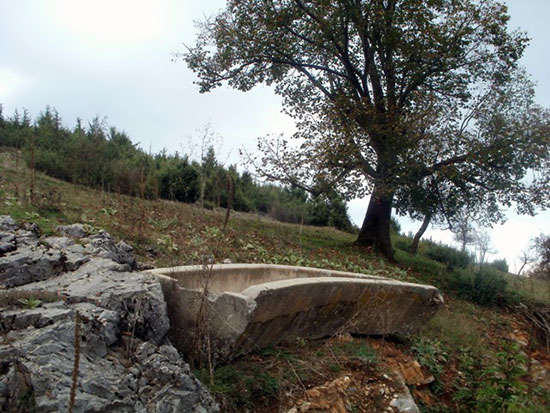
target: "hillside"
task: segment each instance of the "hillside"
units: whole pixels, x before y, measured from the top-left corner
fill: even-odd
[[[193,205],[161,200],[150,201],[76,186],[38,173],[34,176],[14,150],[0,149],[0,215],[10,215],[19,222],[36,222],[44,234],[54,233],[55,227],[62,224],[85,223],[90,231],[101,228],[132,245],[142,268],[218,262],[222,261],[300,265],[374,274],[414,282],[432,283],[441,289],[445,299],[445,309],[433,319],[419,335],[411,337],[361,337],[341,336],[315,341],[299,340],[291,345],[269,348],[225,366],[196,366],[196,374],[207,384],[224,411],[285,412],[311,411],[357,412],[398,411],[389,404],[399,384],[390,372],[400,371],[417,404],[426,412],[455,411],[480,411],[541,412],[550,410],[550,354],[528,320],[533,311],[550,304],[550,284],[501,273],[450,269],[449,265],[429,258],[421,252],[435,247],[424,242],[417,257],[399,249],[408,243],[405,237],[394,234],[397,265],[391,264],[366,249],[353,245],[354,236],[334,229],[280,223],[255,214],[231,212],[226,224],[227,210],[206,210]]]

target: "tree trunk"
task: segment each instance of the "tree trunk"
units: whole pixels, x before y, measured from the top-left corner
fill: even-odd
[[[430,222],[431,218],[431,214],[427,214],[425,217],[421,226],[417,233],[416,233],[411,246],[410,249],[411,254],[416,254],[418,248],[419,242],[420,239],[426,230]]]
[[[374,190],[371,196],[366,214],[364,219],[363,224],[356,241],[357,244],[367,246],[373,246],[376,250],[393,262],[393,252],[390,235],[390,221],[393,198],[393,194],[382,191],[375,186]]]

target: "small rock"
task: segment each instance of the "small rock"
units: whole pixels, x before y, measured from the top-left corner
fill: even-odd
[[[5,232],[0,232],[0,256],[4,254],[15,250],[16,248],[16,238],[14,234]]]
[[[399,372],[396,372],[395,376],[398,382],[400,389],[393,397],[390,403],[390,406],[396,409],[400,413],[421,413],[413,398],[406,384],[404,379]]]
[[[17,229],[17,225],[15,221],[9,216],[4,215],[0,215],[0,231],[14,231]]]
[[[399,368],[400,372],[404,379],[406,384],[409,385],[420,386],[432,383],[436,379],[430,374],[425,375],[420,364],[415,359],[411,362],[403,362],[399,363]]]
[[[56,230],[69,237],[78,239],[83,238],[89,235],[88,230],[87,232],[82,224],[72,224],[74,225],[60,226],[56,227]]]
[[[316,398],[320,397],[321,393],[319,390],[315,389],[311,389],[307,391],[308,396],[311,398]]]
[[[531,359],[530,363],[529,374],[530,378],[533,383],[547,390],[550,390],[550,371],[545,368],[542,363],[535,359]]]
[[[304,412],[308,412],[310,410],[311,404],[310,402],[303,402],[299,407],[299,412],[304,413]]]
[[[529,338],[528,334],[524,332],[517,329],[511,333],[509,334],[509,338],[515,342],[523,348],[527,347],[529,344]]]

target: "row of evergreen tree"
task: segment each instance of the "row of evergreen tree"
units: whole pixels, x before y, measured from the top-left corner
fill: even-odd
[[[0,146],[8,146],[20,149],[29,165],[51,176],[73,183],[148,199],[160,198],[190,203],[198,202],[208,208],[227,207],[228,201],[232,197],[232,208],[238,211],[262,213],[280,221],[322,226],[331,226],[348,231],[353,231],[344,200],[337,198],[313,198],[305,191],[295,188],[259,183],[247,172],[239,173],[235,165],[226,167],[218,161],[214,148],[210,146],[198,160],[191,160],[188,155],[169,154],[164,150],[157,154],[149,154],[132,142],[129,136],[97,117],[84,126],[81,119],[77,119],[76,125],[72,130],[64,126],[57,110],[48,107],[33,121],[27,110],[17,111],[10,117],[4,117],[0,104]]]

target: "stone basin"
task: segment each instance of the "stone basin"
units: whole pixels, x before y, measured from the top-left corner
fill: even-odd
[[[416,331],[429,320],[444,302],[436,287],[403,282],[376,276],[312,268],[261,264],[219,264],[207,267],[195,266],[172,267],[150,270],[160,281],[167,304],[171,326],[169,335],[172,342],[178,349],[189,355],[194,353],[198,341],[194,338],[199,330],[208,337],[212,354],[218,360],[226,361],[254,350],[297,338],[314,339],[345,333],[372,335],[407,334]],[[199,313],[203,314],[205,322],[197,323]],[[206,288],[208,299],[202,300]]]

